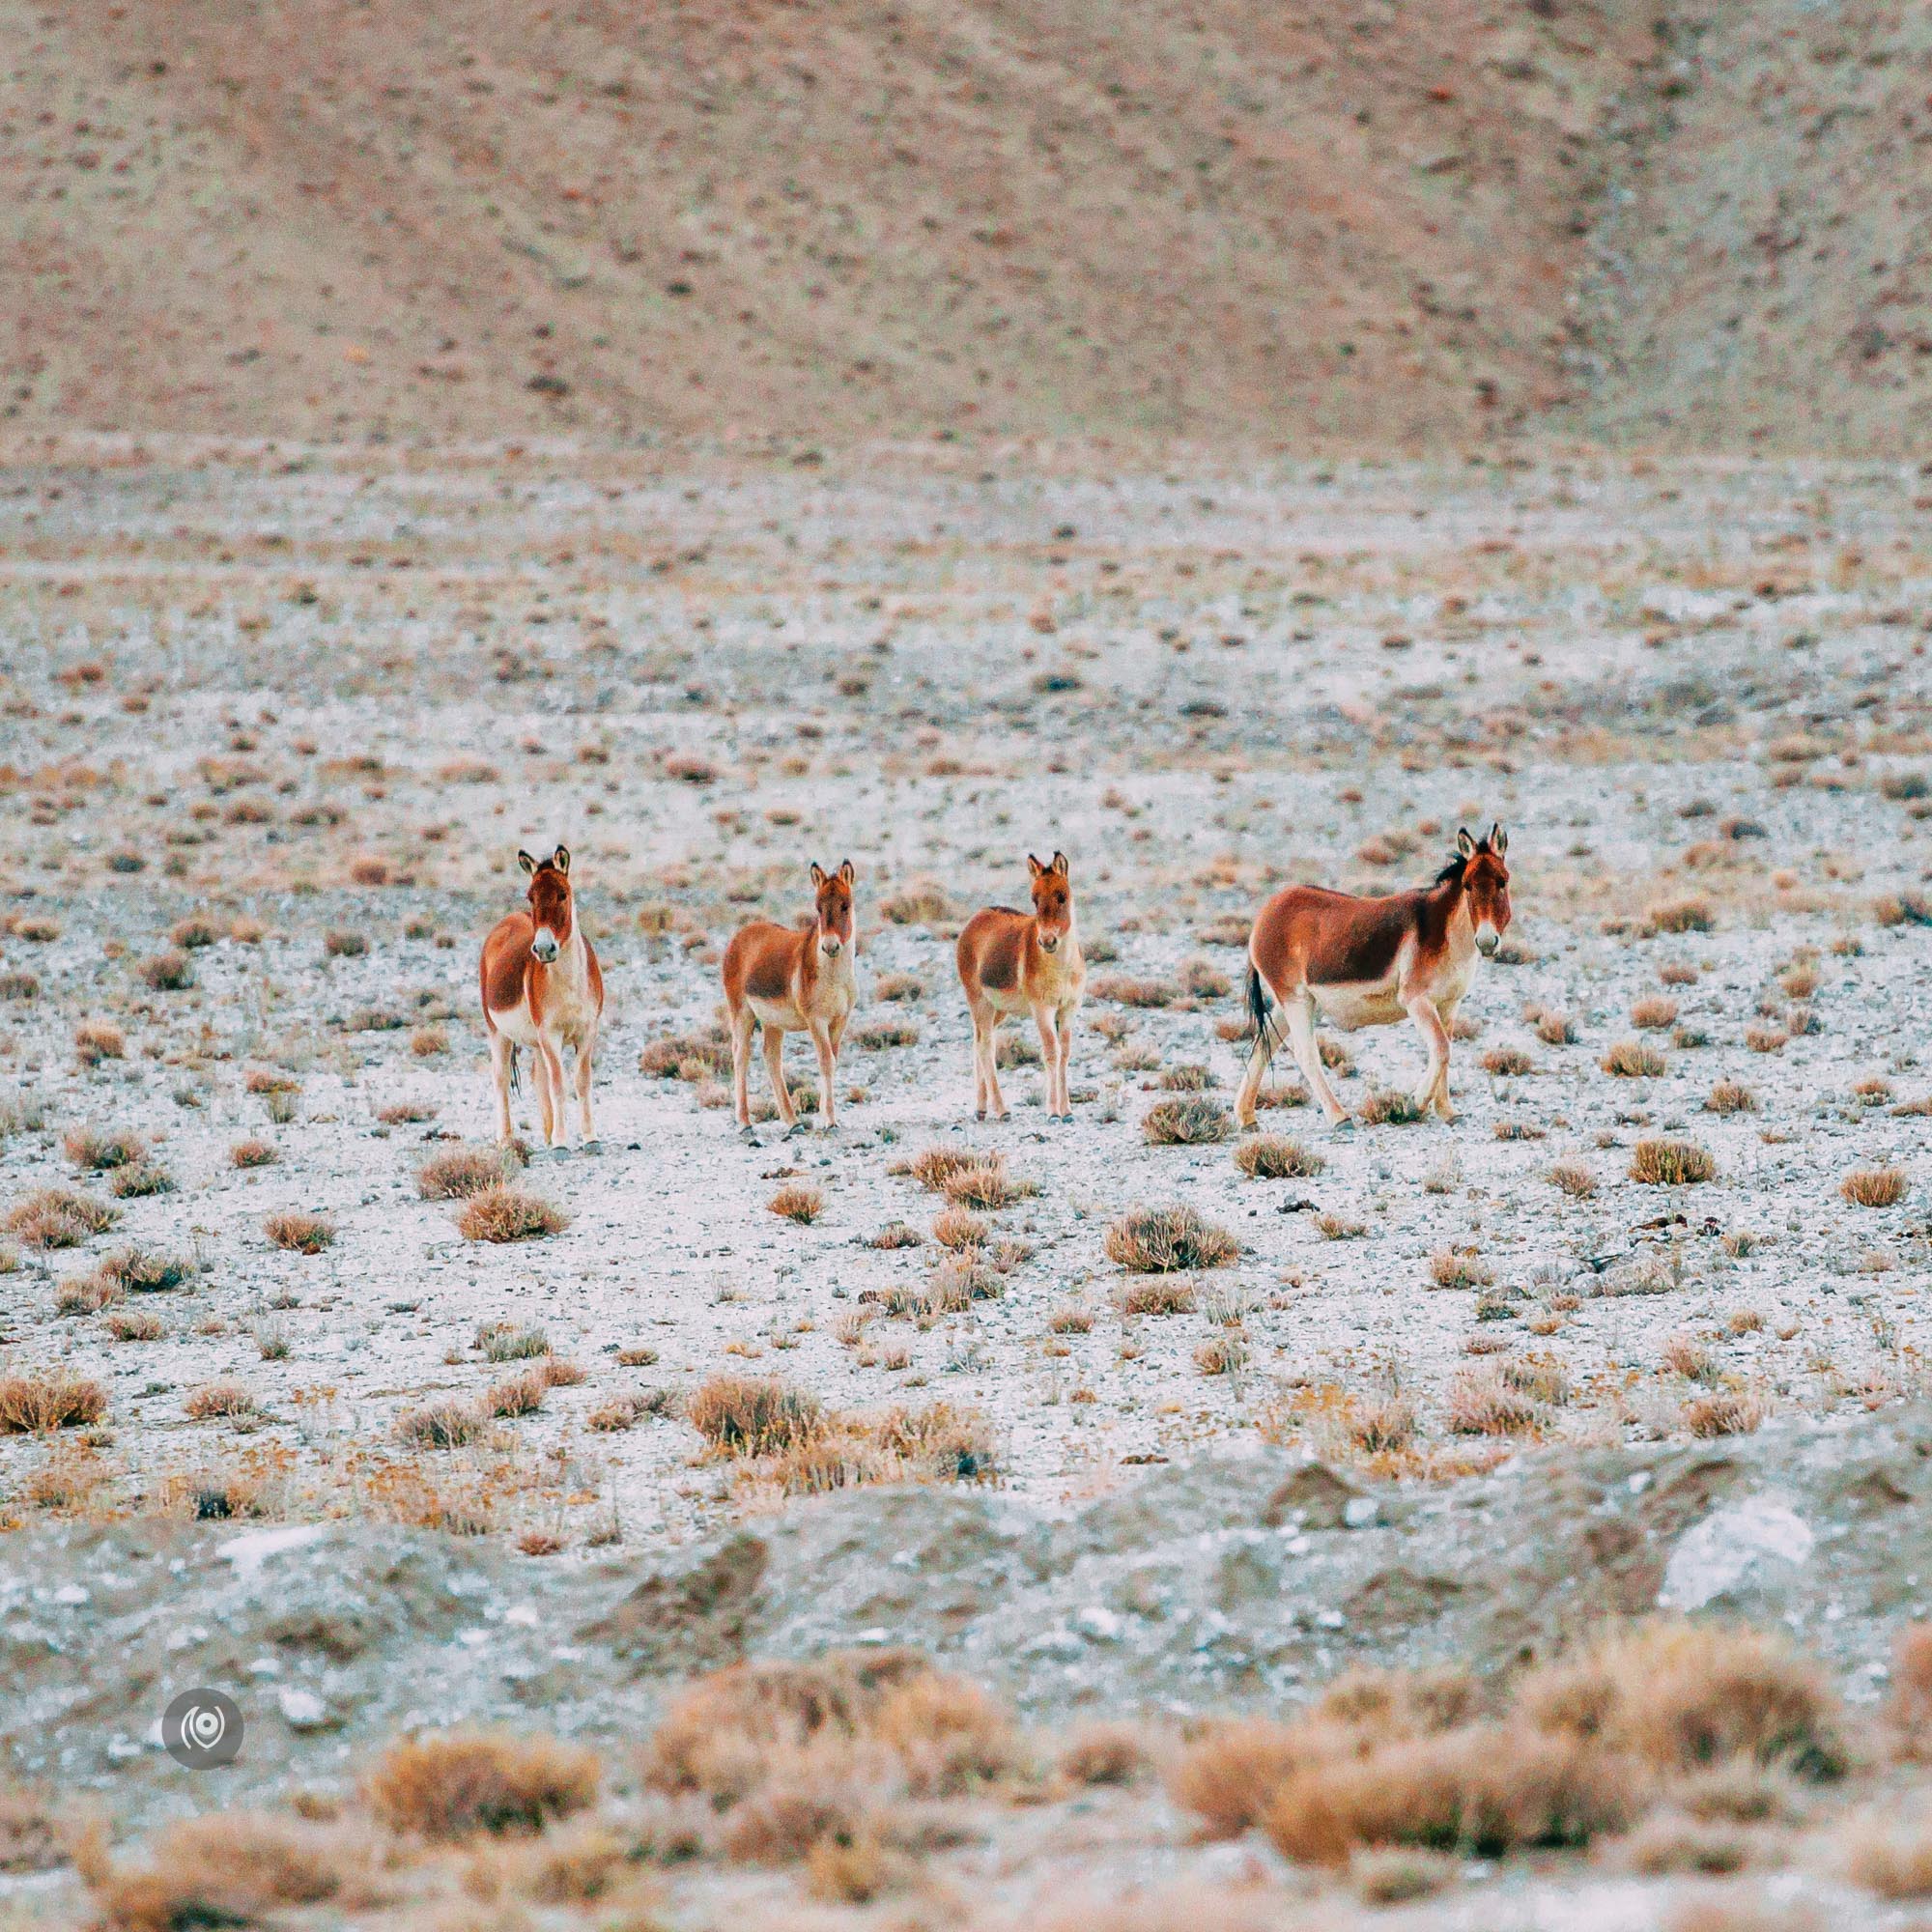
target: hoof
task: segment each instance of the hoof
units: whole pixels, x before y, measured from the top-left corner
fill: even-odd
[[[976,1121],[983,1122],[986,1119],[986,1114],[984,1109],[978,1109],[975,1114]]]
[[[600,1139],[593,1137],[580,1143],[578,1151],[581,1154],[594,1156],[601,1154],[603,1151],[603,1145]]]
[[[1357,1130],[1358,1123],[1354,1117],[1345,1114],[1330,1120],[1329,1123],[1330,1131],[1338,1135],[1350,1135]]]
[[[784,1130],[782,1138],[786,1140],[796,1139],[810,1131],[803,1122],[795,1122]]]
[[[739,1127],[737,1131],[739,1139],[747,1145],[756,1147],[760,1145],[759,1138],[754,1128],[749,1124],[744,1124]]]

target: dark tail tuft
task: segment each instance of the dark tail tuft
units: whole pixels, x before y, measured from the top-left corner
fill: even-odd
[[[521,1071],[521,1049],[518,1043],[510,1042],[507,1049],[508,1069],[510,1090],[514,1094],[520,1094],[522,1090]]]
[[[1246,985],[1246,1007],[1251,1028],[1257,1046],[1265,1059],[1270,1057],[1279,1038],[1271,1015],[1271,1007],[1258,968],[1250,963]]]

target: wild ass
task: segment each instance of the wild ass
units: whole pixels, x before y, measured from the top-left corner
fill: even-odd
[[[1085,966],[1077,939],[1067,857],[1057,850],[1049,863],[1028,855],[1034,911],[1030,914],[999,905],[980,911],[964,925],[956,945],[956,964],[974,1027],[975,1113],[978,1118],[1005,1119],[1007,1111],[996,1075],[997,1030],[1004,1016],[1031,1011],[1040,1036],[1049,1121],[1071,1121],[1067,1080],[1072,1026],[1085,990]]]
[[[519,1048],[531,1048],[545,1145],[557,1146],[565,1137],[563,1046],[576,1049],[575,1080],[583,1144],[595,1143],[590,1095],[596,1037],[604,1003],[603,980],[595,953],[576,916],[568,849],[559,843],[549,857],[538,859],[520,849],[517,863],[528,881],[528,908],[506,915],[483,941],[480,963],[480,990],[497,1105],[497,1134],[506,1143],[513,1134],[509,1094],[518,1081]]]
[[[802,1131],[781,1070],[782,1037],[786,1031],[808,1031],[817,1050],[820,1072],[820,1114],[825,1131],[836,1131],[835,1076],[843,1035],[856,1000],[856,930],[853,896],[854,867],[848,859],[830,874],[815,863],[810,867],[816,902],[811,920],[796,929],[758,920],[736,932],[724,952],[721,971],[731,1037],[736,1118],[743,1136],[756,1143],[750,1113],[748,1068],[753,1027],[763,1031],[765,1059],[777,1108],[788,1133]]]
[[[1412,1097],[1417,1108],[1454,1120],[1448,1086],[1450,1024],[1472,980],[1478,957],[1492,957],[1511,919],[1506,834],[1498,822],[1480,841],[1465,829],[1459,831],[1456,855],[1429,887],[1370,898],[1309,886],[1289,887],[1270,899],[1258,916],[1249,943],[1248,1007],[1256,1037],[1236,1109],[1241,1127],[1254,1125],[1258,1094],[1275,1044],[1269,1003],[1280,1007],[1297,1063],[1331,1124],[1349,1120],[1321,1066],[1313,1026],[1318,1013],[1345,1030],[1396,1023],[1406,1015],[1421,1033],[1428,1051],[1428,1067]]]

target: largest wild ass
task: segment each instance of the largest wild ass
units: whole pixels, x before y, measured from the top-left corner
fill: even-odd
[[[575,1079],[583,1143],[595,1142],[590,1096],[595,1041],[604,1003],[603,980],[595,953],[576,916],[568,849],[559,843],[551,855],[540,860],[520,849],[517,864],[528,880],[527,908],[507,915],[484,939],[480,963],[481,999],[497,1095],[498,1139],[507,1143],[513,1135],[509,1094],[517,1079],[519,1048],[532,1051],[545,1145],[555,1146],[564,1140],[565,1078],[561,1051],[566,1044],[576,1049]]]
[[[826,1132],[836,1129],[834,1084],[842,1037],[856,1000],[854,867],[848,859],[830,874],[814,862],[810,868],[816,900],[811,920],[796,929],[764,921],[751,922],[734,935],[724,953],[722,976],[731,1038],[736,1117],[742,1135],[755,1143],[749,1102],[749,1060],[753,1027],[763,1030],[765,1059],[777,1107],[788,1133],[801,1131],[781,1068],[783,1036],[786,1031],[808,1031],[816,1046],[820,1069],[820,1115]]]
[[[1370,898],[1304,885],[1285,889],[1266,903],[1255,923],[1249,945],[1248,1006],[1257,1037],[1236,1106],[1239,1125],[1254,1126],[1257,1097],[1274,1046],[1269,1003],[1281,1008],[1296,1061],[1331,1124],[1349,1118],[1324,1075],[1313,1028],[1318,1013],[1346,1030],[1412,1020],[1427,1045],[1429,1064],[1412,1098],[1417,1109],[1454,1120],[1447,1083],[1451,1022],[1471,982],[1478,957],[1492,957],[1511,919],[1506,834],[1498,822],[1480,841],[1465,829],[1459,831],[1456,855],[1429,887]]]

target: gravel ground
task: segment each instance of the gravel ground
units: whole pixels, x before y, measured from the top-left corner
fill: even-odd
[[[709,1463],[675,1409],[605,1431],[587,1419],[622,1397],[772,1372],[846,1410],[942,1401],[978,1417],[1005,1485],[1047,1505],[1133,1483],[1138,1466],[1259,1433],[1417,1480],[1489,1463],[1528,1439],[1629,1440],[1883,1403],[1920,1384],[1926,1242],[1923,1049],[1927,555],[1909,471],[1813,465],[1333,466],[1112,475],[1094,452],[894,449],[805,469],[551,449],[417,455],[103,445],[14,454],[0,510],[0,1213],[51,1185],[108,1198],[112,1172],[78,1179],[63,1136],[82,1125],[144,1135],[174,1191],[122,1199],[119,1224],[70,1250],[9,1236],[0,1377],[59,1365],[99,1381],[109,1406],[93,1430],[0,1438],[0,1504],[9,1516],[161,1507],[389,1515],[537,1534],[537,1548],[675,1540],[775,1494],[773,1483]],[[1263,1116],[1323,1163],[1304,1179],[1246,1180],[1229,1144],[1149,1146],[1142,1118],[1184,1081],[1232,1100],[1245,922],[1276,883],[1410,884],[1493,817],[1510,827],[1516,912],[1508,960],[1479,973],[1452,1066],[1458,1122],[1325,1130],[1308,1106]],[[516,848],[564,838],[610,991],[596,1093],[601,1149],[536,1156],[519,1181],[571,1217],[564,1233],[500,1247],[470,1242],[414,1182],[425,1156],[488,1137],[492,1109],[472,977],[481,933],[517,900]],[[639,1055],[715,1022],[718,951],[740,919],[809,909],[808,862],[858,866],[863,980],[839,1134],[740,1146],[709,1067],[646,1075]],[[1068,851],[1092,978],[1073,1058],[1074,1124],[1048,1129],[1031,1066],[1005,1075],[1011,1120],[978,1125],[950,935],[976,904],[1024,897],[1026,851]],[[893,1167],[938,1142],[1000,1153],[1037,1191],[992,1214],[998,1293],[921,1325],[867,1299],[926,1283],[939,1249],[869,1245],[895,1219],[926,1232],[941,1202]],[[400,1441],[397,1416],[514,1374],[475,1346],[490,1322],[531,1325],[585,1377],[454,1452]],[[1177,1202],[1238,1237],[1238,1259],[1191,1280],[1192,1312],[1127,1316],[1105,1232],[1128,1208]],[[128,1246],[199,1264],[182,1286],[61,1314],[60,1288]],[[1422,1049],[1408,1028],[1349,1037],[1345,1100],[1414,1082]],[[1644,1139],[1695,1142],[1716,1178],[1682,1188],[1629,1178]],[[313,1257],[272,1247],[264,1220],[282,1208],[326,1215],[335,1241]],[[184,919],[207,923],[179,990],[143,975]],[[1900,1198],[1867,1209],[1839,1191],[1853,1169],[1897,1169]],[[810,1226],[765,1211],[790,1179],[823,1194]],[[1648,1043],[1662,1071],[1616,1078],[1602,1062],[1624,1041]],[[76,1027],[118,1027],[123,1054],[83,1064]],[[195,1417],[190,1397],[229,1381],[251,1406]],[[1754,1111],[1707,1111],[1719,1081],[1748,1088]],[[861,1045],[878,1021],[904,1021],[916,1044]],[[244,1172],[229,1150],[253,1137],[280,1158]],[[1587,1199],[1551,1184],[1559,1162],[1588,1172]]]

